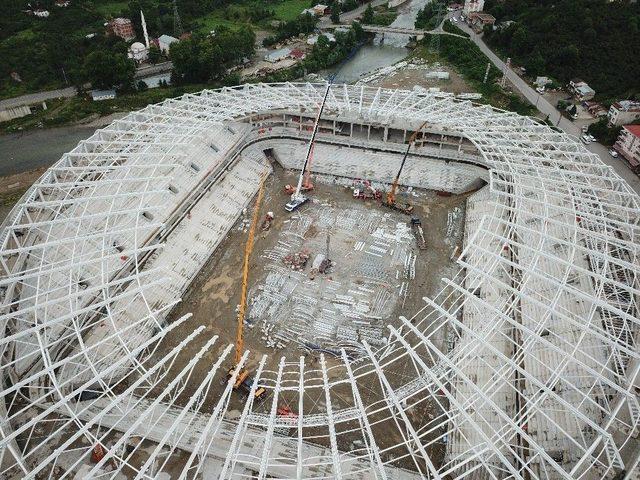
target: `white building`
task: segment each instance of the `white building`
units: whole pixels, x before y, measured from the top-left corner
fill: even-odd
[[[146,46],[140,42],[134,42],[130,47],[128,56],[137,62],[141,62],[147,59],[148,55],[148,50]]]
[[[100,101],[112,99],[116,98],[116,91],[114,90],[92,90],[91,92],[91,96],[93,101]]]
[[[265,55],[264,60],[271,63],[275,63],[288,57],[292,50],[292,49],[284,47],[280,49],[274,50],[269,52]]]
[[[173,43],[178,42],[180,41],[176,38],[169,35],[163,34],[157,39],[158,41],[158,46],[161,52],[165,54],[168,54],[170,50],[170,45]]]
[[[595,91],[585,82],[579,79],[574,79],[569,82],[569,89],[572,94],[580,101],[591,100],[595,95]]]
[[[484,5],[484,0],[465,0],[463,11],[465,15],[468,15],[469,13],[483,11]]]
[[[319,35],[315,35],[309,37],[306,42],[309,45],[314,45],[318,42]],[[335,36],[328,32],[321,34],[326,37],[329,42],[335,42]]]
[[[620,153],[628,163],[631,169],[636,173],[640,173],[640,125],[625,125],[622,130],[613,148]]]
[[[640,101],[622,100],[611,105],[608,114],[608,120],[611,125],[619,126],[630,123],[640,118]]]

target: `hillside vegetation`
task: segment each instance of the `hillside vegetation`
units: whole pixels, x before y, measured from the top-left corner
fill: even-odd
[[[524,66],[530,76],[543,75],[551,76],[565,83],[578,76],[596,90],[599,100],[611,101],[623,98],[640,98],[640,14],[640,3],[632,3],[627,0],[608,1],[604,0],[486,0],[485,9],[496,17],[497,31],[487,31],[485,37],[490,45]],[[509,26],[500,23],[512,20]]]

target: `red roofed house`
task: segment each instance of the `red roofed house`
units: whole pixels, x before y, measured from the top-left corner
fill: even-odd
[[[625,125],[622,130],[613,148],[622,155],[628,163],[631,169],[636,173],[640,173],[640,125]]]
[[[293,49],[289,54],[290,57],[294,59],[300,60],[305,58],[306,54],[301,50],[299,49]]]
[[[135,37],[135,32],[134,27],[130,19],[124,18],[115,18],[109,22],[108,27],[108,31],[114,35],[119,37],[127,41],[133,40]]]

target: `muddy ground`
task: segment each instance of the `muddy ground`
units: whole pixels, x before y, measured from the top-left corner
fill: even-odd
[[[192,317],[169,334],[155,355],[161,356],[199,326],[204,324],[207,334],[199,337],[180,353],[173,367],[174,372],[182,369],[212,335],[219,335],[219,341],[196,368],[204,372],[209,370],[227,345],[235,341],[244,248],[248,234],[242,224],[241,218],[193,281],[182,301],[169,315],[169,322],[191,312]],[[422,217],[428,248],[418,253],[415,280],[403,306],[399,301],[387,322],[396,325],[400,314],[410,318],[424,306],[423,296],[433,296],[442,288],[441,277],[452,277],[456,269],[450,258],[456,245],[460,245],[463,231],[464,205],[467,196],[438,197],[434,192],[422,191],[412,195],[403,194],[415,207],[415,214]],[[276,214],[270,231],[258,233],[250,263],[249,288],[257,281],[267,260],[261,257],[261,252],[274,246],[277,241],[279,231],[289,216],[282,208],[288,199],[282,188],[285,184],[295,182],[296,175],[278,169],[267,181],[265,196],[260,211],[260,219],[270,210]],[[245,329],[244,348],[250,350],[249,369],[253,372],[263,355],[268,355],[265,369],[276,372],[281,357],[286,356],[288,362],[297,362],[301,355],[305,356],[306,372],[321,367],[318,355],[293,349],[278,350],[266,347],[259,329]],[[346,187],[317,183],[313,196],[324,202],[346,205],[364,201],[353,199],[351,190]],[[373,428],[380,436],[381,448],[390,447],[403,442],[403,432],[386,417],[388,411]],[[442,413],[432,399],[422,399],[410,412],[417,425],[425,426],[434,418]],[[327,410],[323,388],[310,388],[305,390],[304,407],[305,414],[323,413]],[[415,377],[414,367],[406,359],[398,361],[387,377],[393,386],[403,385]],[[225,375],[233,360],[232,355],[222,366],[202,410],[211,411],[225,387]],[[350,384],[346,382],[331,388],[331,402],[334,409],[352,407],[354,402]],[[385,397],[378,379],[373,377],[359,382],[364,403],[368,405]],[[341,429],[354,428],[354,433],[339,434],[338,443],[341,450],[350,451],[361,437],[358,425],[342,425]],[[229,418],[237,417],[245,401],[243,394],[234,392],[230,402]],[[297,411],[298,401],[296,392],[285,392],[278,400],[278,405],[289,405],[293,411]],[[316,443],[328,445],[328,429],[305,430],[306,439],[317,435]],[[459,211],[452,238],[447,238],[447,220],[449,213],[457,207]],[[273,405],[269,390],[265,399],[254,405],[254,411],[268,413]],[[198,376],[177,400],[177,403],[185,403],[201,380]],[[344,368],[335,368],[330,371],[330,383],[346,377]],[[341,359],[325,356],[327,366],[342,365]],[[396,449],[385,453],[392,459],[407,453]],[[397,464],[414,470],[413,462],[407,458]],[[374,201],[367,201],[366,208],[384,208]],[[436,445],[438,456],[442,457],[444,445]],[[252,205],[246,214],[250,218]],[[168,374],[167,383],[173,375]]]

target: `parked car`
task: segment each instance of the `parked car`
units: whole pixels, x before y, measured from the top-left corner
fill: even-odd
[[[582,133],[586,134],[588,130],[588,125],[583,125],[581,129]]]
[[[589,144],[591,143],[591,139],[586,135],[582,135],[580,138],[583,143],[585,144]]]
[[[617,158],[619,154],[618,153],[618,152],[612,149],[611,150],[610,148],[609,153],[613,158]]]
[[[545,93],[545,87],[538,87],[536,88],[536,92],[537,92],[541,95]]]

